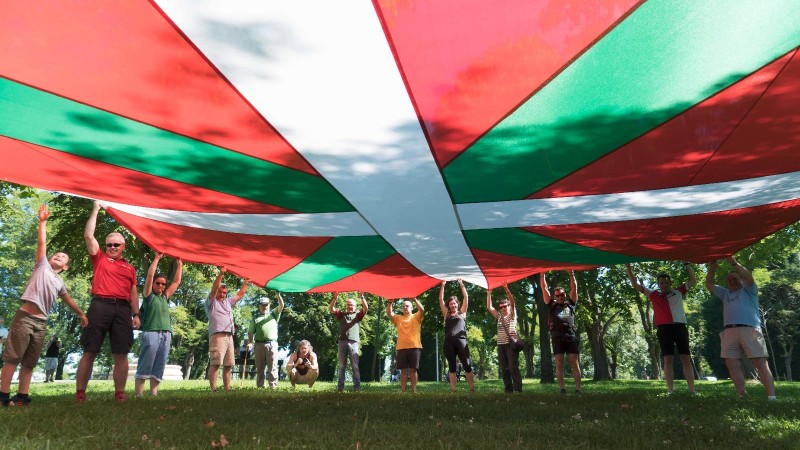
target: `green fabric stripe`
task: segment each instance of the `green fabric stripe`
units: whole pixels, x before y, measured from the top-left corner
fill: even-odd
[[[53,95],[0,77],[0,135],[44,146],[75,155],[177,181],[304,213],[353,211],[348,202],[322,178],[182,136]]]
[[[359,272],[379,262],[394,254],[395,250],[380,236],[368,236],[366,237],[341,237],[333,238],[301,263],[270,281],[267,287],[287,292],[303,292],[319,286],[334,282]]]
[[[527,258],[581,264],[609,265],[630,262],[642,261],[642,257],[637,257],[608,252],[566,242],[515,228],[508,228],[504,229],[494,229],[465,231],[466,238],[472,248],[498,253]]]
[[[747,1],[709,0],[650,0],[644,4],[544,88],[446,167],[443,173],[456,203],[511,200],[524,198],[582,167],[727,87],[800,44],[800,0]]]

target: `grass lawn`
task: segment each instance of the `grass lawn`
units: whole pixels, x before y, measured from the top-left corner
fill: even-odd
[[[399,394],[398,384],[366,384],[362,393],[336,393],[334,383],[318,383],[312,391],[305,388],[292,392],[284,382],[277,391],[256,390],[249,379],[241,389],[236,379],[232,393],[210,393],[205,381],[163,382],[159,397],[131,398],[132,382],[128,382],[128,402],[114,403],[111,382],[90,382],[87,404],[74,404],[74,383],[37,384],[32,387],[30,407],[0,409],[0,448],[209,448],[227,442],[226,448],[344,449],[349,448],[675,448],[732,448],[749,449],[800,448],[800,383],[777,383],[778,401],[768,402],[760,385],[749,385],[749,399],[738,399],[730,382],[699,382],[699,397],[689,397],[684,383],[678,382],[675,396],[665,397],[664,382],[650,381],[585,382],[583,396],[561,395],[555,385],[541,385],[535,380],[526,380],[523,395],[506,395],[498,381],[478,382],[478,392],[450,394],[445,383],[420,383],[420,394]]]

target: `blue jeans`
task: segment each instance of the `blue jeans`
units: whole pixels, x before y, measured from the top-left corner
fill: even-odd
[[[358,356],[359,347],[359,343],[354,341],[344,340],[340,340],[338,343],[338,369],[339,373],[338,384],[338,390],[340,391],[344,390],[346,371],[346,367],[348,356],[350,360],[353,373],[353,378],[354,390],[359,391],[360,387],[359,354]]]
[[[160,381],[162,380],[170,348],[171,340],[171,333],[164,331],[146,331],[141,333],[141,340],[139,357],[135,379],[154,379]]]

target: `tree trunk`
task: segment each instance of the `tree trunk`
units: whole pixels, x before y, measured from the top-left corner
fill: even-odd
[[[184,373],[184,380],[189,380],[194,362],[194,348],[185,356],[183,363]]]
[[[609,367],[607,351],[604,343],[603,332],[603,327],[599,317],[595,316],[592,325],[586,331],[589,339],[594,365],[594,376],[593,380],[597,381],[604,380],[612,380]]]
[[[68,354],[59,354],[56,372],[55,377],[54,379],[59,380],[63,380],[63,373],[64,367]]]
[[[378,306],[377,310],[377,317],[376,330],[374,334],[374,346],[375,350],[373,353],[372,365],[371,372],[373,375],[372,379],[377,381],[379,380],[378,371],[378,359],[379,348],[383,347],[378,341],[380,337],[381,329],[381,317],[383,316],[381,307],[381,303],[382,302],[378,301],[376,306]]]
[[[784,355],[785,371],[786,369],[785,376],[786,381],[793,381],[792,368],[791,366],[792,362],[792,355],[794,348],[795,344],[791,343],[785,351],[783,357]]]
[[[660,379],[662,375],[661,359],[659,357],[660,351],[655,334],[653,331],[653,324],[649,314],[650,310],[649,300],[638,294],[637,294],[636,303],[642,325],[644,332],[644,337],[648,346],[648,351],[652,367],[652,379]]]
[[[540,383],[547,384],[555,383],[555,373],[553,363],[552,351],[550,345],[549,320],[549,309],[544,303],[541,289],[537,275],[532,275],[529,279],[532,286],[536,286],[534,293],[534,301],[538,318],[539,334],[540,362],[541,369],[540,378]],[[557,277],[554,284],[557,284]]]
[[[486,380],[486,372],[485,368],[486,366],[487,352],[484,347],[479,351],[478,372],[478,379],[482,380]]]
[[[618,375],[617,372],[617,366],[618,368],[617,359],[617,352],[611,349],[610,354],[610,362],[611,378],[615,380],[616,380]]]

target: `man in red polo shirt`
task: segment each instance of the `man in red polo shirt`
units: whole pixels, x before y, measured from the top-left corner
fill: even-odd
[[[115,400],[125,401],[124,391],[128,373],[128,364],[127,355],[133,343],[133,329],[140,326],[136,271],[122,256],[125,245],[124,237],[119,233],[112,233],[107,236],[105,242],[105,253],[94,236],[97,217],[100,206],[96,201],[85,227],[84,238],[93,268],[92,299],[87,315],[91,324],[84,329],[81,337],[84,353],[79,363],[76,378],[76,399],[80,404],[86,401],[86,387],[91,376],[94,361],[108,332],[114,363],[113,377],[115,388]]]

